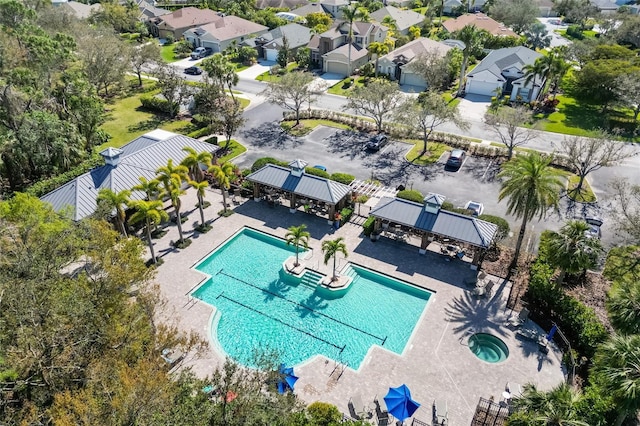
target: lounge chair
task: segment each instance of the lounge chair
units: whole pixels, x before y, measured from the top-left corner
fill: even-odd
[[[472,292],[473,295],[480,298],[481,297],[490,297],[492,292],[492,290],[495,284],[494,281],[490,280],[485,286],[480,287],[476,287]]]
[[[350,398],[349,403],[349,408],[353,410],[353,414],[355,414],[355,417],[361,419],[369,416],[370,412],[369,408],[363,404],[362,399],[359,395],[355,395]]]
[[[433,407],[433,425],[448,425],[448,410],[446,401],[434,400]]]
[[[524,323],[525,324],[528,319],[529,314],[530,312],[527,308],[523,308],[516,317],[511,317],[508,322],[508,325],[515,328],[521,327]]]
[[[515,383],[511,382],[507,382],[505,389],[505,391],[509,393],[512,397],[518,397],[522,395],[522,388],[520,384]]]

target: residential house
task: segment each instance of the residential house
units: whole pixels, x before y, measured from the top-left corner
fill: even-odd
[[[174,164],[178,164],[188,155],[182,148],[189,147],[199,152],[209,152],[213,154],[219,147],[184,136],[158,129],[139,137],[120,148],[107,148],[100,153],[105,160],[105,165],[96,168],[68,182],[60,187],[41,197],[42,201],[50,203],[56,211],[69,211],[73,219],[78,221],[90,216],[95,212],[97,205],[97,197],[100,189],[110,189],[115,192],[127,190],[140,183],[138,178],[143,177],[150,180],[156,177],[155,170],[166,165],[169,159],[173,160]],[[143,200],[147,195],[140,191],[134,191],[130,198],[134,200]]]
[[[314,2],[310,3],[306,2],[306,4],[302,6],[292,10],[291,12],[302,17],[304,17],[311,13],[325,13],[331,15],[328,10],[324,8],[322,4]]]
[[[559,15],[554,9],[555,5],[552,0],[533,0],[533,3],[537,6],[539,10],[539,15],[537,16],[544,17],[555,17]]]
[[[246,40],[263,34],[268,31],[268,27],[247,20],[236,16],[223,16],[214,22],[191,29],[184,32],[184,38],[188,41],[195,47],[206,47],[211,48],[214,53],[223,51],[233,42],[240,44]]]
[[[386,6],[370,14],[371,20],[381,23],[384,20],[386,16],[390,16],[395,22],[397,32],[406,36],[409,32],[409,28],[413,26],[420,27],[425,20],[425,16],[411,10],[405,10],[399,9],[393,6]]]
[[[191,29],[220,20],[222,17],[219,13],[209,9],[198,9],[194,7],[186,7],[170,13],[156,17],[150,21],[150,30],[153,35],[157,37],[164,38],[171,36],[176,40],[180,39],[185,31]]]
[[[599,10],[602,15],[608,15],[616,13],[619,7],[614,0],[590,0],[590,3]]]
[[[495,36],[517,36],[517,34],[503,24],[496,21],[481,13],[474,13],[472,14],[468,14],[462,15],[455,19],[447,20],[443,22],[443,27],[447,32],[452,33],[462,29],[463,28],[468,25],[475,25],[478,29],[483,29]]]
[[[69,1],[61,4],[60,3],[60,7],[68,11],[78,19],[86,19],[90,17],[92,13],[100,11],[103,7],[98,3],[92,4],[90,5],[73,1]]]
[[[325,72],[338,74],[346,76],[348,73],[348,45],[346,49],[339,49],[344,45],[346,45],[349,31],[349,22],[338,22],[328,30],[321,34],[313,36],[309,43],[309,48],[311,49],[312,61],[318,63]],[[368,53],[367,48],[371,42],[382,42],[386,39],[387,28],[378,24],[365,22],[356,22],[353,22],[353,35],[352,44],[356,47],[351,49],[351,70],[354,70],[368,62]]]
[[[420,90],[424,90],[427,85],[422,76],[410,66],[411,62],[416,58],[428,52],[433,52],[443,57],[453,48],[442,43],[431,39],[421,37],[406,44],[398,48],[379,58],[378,63],[378,73],[388,75],[392,80],[396,80],[399,84],[404,85],[416,86]]]
[[[530,101],[536,99],[545,82],[537,78],[525,85],[525,65],[532,65],[541,54],[523,46],[493,50],[471,71],[466,75],[465,93],[489,96],[495,96],[499,88],[502,95],[510,95],[511,99],[515,100],[519,98],[523,101]]]
[[[140,14],[138,19],[144,22],[150,21],[160,16],[169,14],[172,12],[169,10],[156,7],[153,3],[145,0],[136,0],[137,7],[139,8]]]
[[[320,0],[319,2],[322,6],[324,10],[335,18],[338,19],[342,18],[342,8],[346,7],[350,4],[350,0]]]
[[[443,14],[451,14],[456,12],[460,10],[470,12],[476,12],[482,10],[487,0],[445,0],[443,4]]]
[[[301,47],[306,46],[311,38],[311,30],[305,26],[295,23],[291,23],[274,29],[261,35],[258,37],[246,40],[243,44],[248,46],[255,47],[258,53],[258,57],[271,61],[276,61],[279,51],[283,48],[285,37],[289,50],[293,55]]]
[[[280,8],[293,9],[300,6],[305,5],[309,2],[306,0],[256,0],[256,9],[276,8]]]

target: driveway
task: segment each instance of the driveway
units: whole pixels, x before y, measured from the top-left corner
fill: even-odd
[[[276,63],[272,61],[260,61],[260,62],[248,68],[237,73],[239,78],[254,80],[260,75],[270,70]]]
[[[465,97],[460,99],[459,108],[460,115],[465,119],[482,122],[484,121],[484,116],[491,103],[491,97],[472,94],[467,94]]]
[[[558,24],[562,18],[556,17],[551,17],[549,18],[537,18],[541,23],[545,24],[548,34],[550,34],[552,38],[550,47],[554,47],[558,46],[569,45],[571,42],[553,31],[558,30],[566,30],[568,26],[562,24]]]
[[[312,91],[318,93],[326,91],[330,87],[338,83],[344,79],[344,77],[340,75],[336,74],[328,73],[324,73],[312,81],[310,87]]]
[[[172,62],[170,65],[178,68],[182,70],[183,70],[189,67],[199,64],[204,58],[194,60],[190,58],[186,58],[175,62]]]

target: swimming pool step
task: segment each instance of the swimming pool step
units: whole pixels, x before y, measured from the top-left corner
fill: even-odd
[[[301,279],[301,284],[313,287],[317,286],[320,281],[323,277],[324,276],[316,272],[307,270],[303,275]]]

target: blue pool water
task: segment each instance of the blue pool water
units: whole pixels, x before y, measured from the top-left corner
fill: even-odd
[[[417,322],[425,308],[431,293],[361,267],[352,265],[347,273],[354,278],[349,290],[339,297],[325,289],[319,289],[303,281],[299,284],[282,272],[282,263],[295,252],[293,246],[287,246],[284,241],[250,229],[245,228],[198,264],[195,269],[212,277],[192,294],[218,309],[220,313],[217,329],[211,331],[223,350],[236,361],[249,366],[255,366],[257,353],[261,351],[276,351],[280,361],[288,365],[298,364],[317,354],[345,363],[357,370],[371,345],[378,345],[401,355]],[[314,261],[323,255],[315,252]]]

